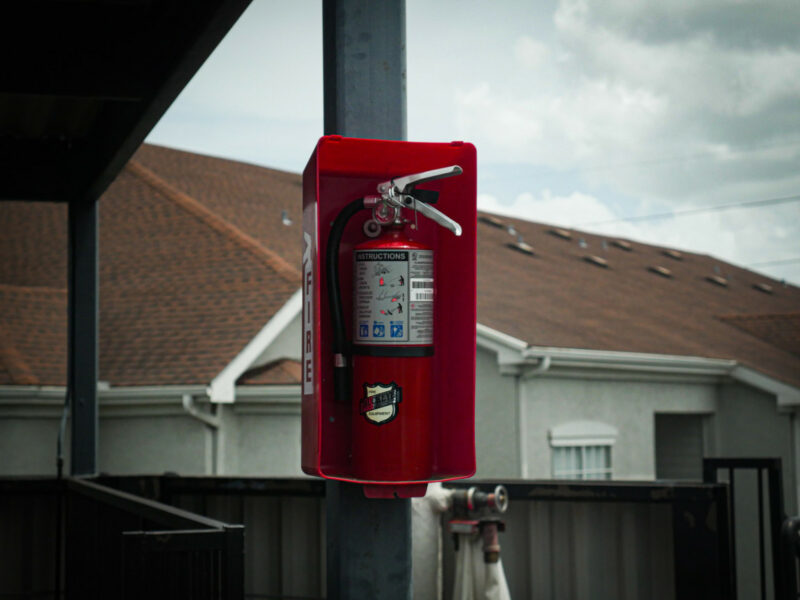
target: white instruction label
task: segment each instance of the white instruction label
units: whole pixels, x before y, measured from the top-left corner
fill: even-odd
[[[433,302],[434,290],[433,267],[433,250],[410,250],[376,249],[372,250],[358,250],[354,252],[354,342],[362,344],[400,345],[432,344],[433,340]]]

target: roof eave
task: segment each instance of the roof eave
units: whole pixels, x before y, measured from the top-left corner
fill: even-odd
[[[299,288],[244,348],[211,382],[208,388],[208,395],[212,402],[219,403],[234,403],[236,395],[236,382],[240,376],[253,366],[255,362],[302,310],[302,292]]]
[[[621,374],[662,375],[689,377],[700,377],[723,378],[741,382],[774,395],[779,407],[800,406],[800,388],[785,383],[752,368],[741,365],[735,360],[700,357],[587,349],[529,346],[523,341],[478,323],[477,332],[477,342],[478,346],[497,353],[497,361],[501,374],[524,375],[534,369],[539,374],[550,368],[584,370],[597,373],[602,371]]]

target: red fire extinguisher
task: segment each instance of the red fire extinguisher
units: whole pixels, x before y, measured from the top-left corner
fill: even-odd
[[[432,248],[413,240],[417,212],[460,236],[462,227],[429,204],[435,200],[436,192],[414,189],[417,184],[460,174],[461,167],[451,166],[391,180],[378,186],[379,195],[362,198],[349,203],[336,217],[328,242],[326,267],[333,327],[334,380],[336,400],[352,404],[352,471],[356,478],[365,481],[398,482],[425,481],[431,477],[431,416],[434,343],[435,257]],[[365,241],[355,247],[353,252],[352,343],[346,339],[338,271],[339,246],[344,228],[351,217],[364,208],[372,208],[372,218],[364,223]]]

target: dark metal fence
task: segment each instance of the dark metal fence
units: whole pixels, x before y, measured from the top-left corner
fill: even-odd
[[[157,476],[153,477],[109,477],[90,482],[82,480],[0,481],[0,597],[27,598],[173,597],[178,598],[322,598],[325,590],[324,484],[318,480]],[[527,481],[506,483],[512,502],[507,514],[508,528],[501,538],[504,563],[514,598],[733,598],[734,563],[730,537],[729,483]],[[453,552],[445,538],[445,598],[452,578]],[[244,523],[249,534],[245,540],[242,528],[224,523]],[[496,482],[483,481],[480,486],[493,489]]]
[[[504,516],[507,532],[501,535],[502,558],[513,597],[538,598],[628,598],[727,599],[732,597],[733,566],[730,559],[728,489],[726,485],[676,482],[528,481],[505,483],[510,497],[510,509]],[[451,544],[445,544],[445,598],[449,598],[454,556]],[[498,482],[485,481],[446,485],[463,488],[474,485],[489,492]]]
[[[703,461],[704,481],[710,483],[725,481],[730,488],[730,517],[732,542],[730,546],[731,561],[738,576],[733,579],[732,598],[738,594],[743,598],[759,597],[763,600],[791,598],[790,589],[786,587],[787,576],[782,571],[783,555],[781,544],[783,523],[785,519],[781,458],[708,458]],[[753,567],[757,562],[757,570]]]
[[[800,558],[800,517],[793,517],[785,520],[782,527],[781,536],[781,563],[783,592],[785,598],[795,600],[800,597],[797,590],[800,589],[800,581],[798,581],[798,561]]]
[[[105,476],[97,480],[102,484],[223,521],[244,524],[247,535],[245,541],[245,598],[254,598],[318,600],[326,596],[325,551],[325,485],[322,480],[309,478],[187,477],[164,475],[160,476]]]
[[[239,525],[231,525],[84,480],[66,479],[62,480],[0,480],[0,561],[0,597],[27,598],[145,598],[164,597],[202,599],[243,599],[244,529]]]

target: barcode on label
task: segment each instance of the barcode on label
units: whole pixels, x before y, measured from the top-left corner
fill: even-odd
[[[434,279],[427,277],[425,278],[412,278],[410,281],[410,299],[413,303],[415,301],[422,302],[432,302],[434,299]]]

